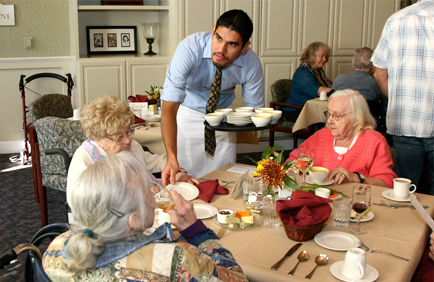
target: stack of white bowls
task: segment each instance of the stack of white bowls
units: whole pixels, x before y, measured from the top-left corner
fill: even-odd
[[[252,112],[230,112],[228,113],[227,114],[227,123],[232,124],[239,126],[243,126],[253,122],[251,118]]]

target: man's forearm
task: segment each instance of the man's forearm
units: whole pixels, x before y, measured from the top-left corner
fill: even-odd
[[[377,68],[376,69],[374,75],[378,84],[379,84],[380,88],[385,96],[388,97],[388,73],[387,69]]]
[[[162,135],[167,154],[168,160],[172,160],[177,158],[177,124],[176,117],[178,109],[180,104],[178,103],[163,101],[161,126]]]

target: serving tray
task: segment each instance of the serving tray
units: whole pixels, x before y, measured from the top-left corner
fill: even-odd
[[[217,131],[239,132],[257,131],[261,130],[265,130],[274,127],[279,126],[285,121],[285,117],[281,117],[276,124],[269,124],[265,126],[259,127],[255,126],[253,122],[243,126],[239,126],[225,122],[221,122],[221,124],[217,126],[211,126],[206,120],[204,123],[205,126],[210,129]]]

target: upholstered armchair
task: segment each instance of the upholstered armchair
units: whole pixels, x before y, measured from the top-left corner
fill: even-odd
[[[272,98],[270,103],[270,107],[280,111],[284,106],[289,107],[302,110],[302,107],[295,105],[285,103],[290,96],[292,85],[292,79],[279,79],[274,82],[270,87]],[[308,136],[312,135],[313,131],[311,126],[293,133],[292,129],[295,123],[288,121],[284,121],[279,127],[270,128],[269,133],[269,145],[274,147],[274,132],[283,132],[287,133],[292,134],[293,138],[293,149],[297,148],[298,136]]]
[[[66,119],[55,117],[47,117],[36,120],[34,124],[36,129],[38,142],[36,148],[36,152],[32,152],[32,157],[35,164],[37,176],[37,185],[43,226],[48,223],[47,202],[47,195],[46,188],[48,187],[62,191],[66,191],[67,174],[70,160],[76,150],[84,141],[86,137],[81,127],[80,121]]]

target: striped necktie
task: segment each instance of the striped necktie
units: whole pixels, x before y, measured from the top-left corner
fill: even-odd
[[[221,86],[222,70],[221,68],[217,68],[215,74],[210,90],[210,95],[206,107],[206,113],[213,113],[217,107],[218,102],[220,93]],[[216,147],[215,131],[205,127],[205,150],[209,155],[214,156],[214,154]]]

